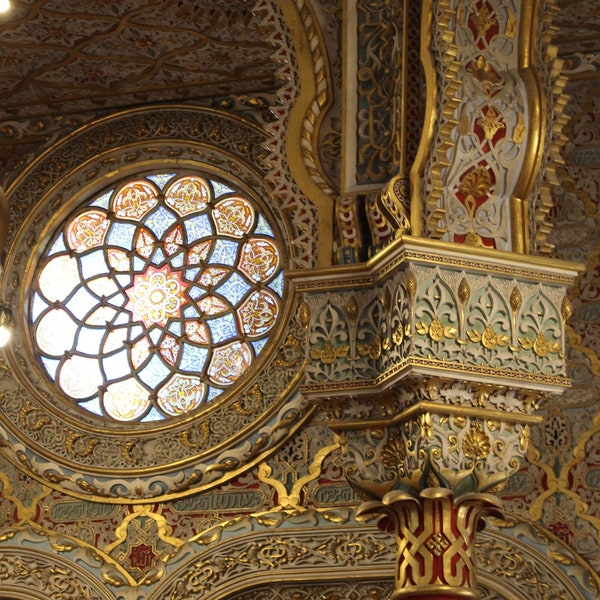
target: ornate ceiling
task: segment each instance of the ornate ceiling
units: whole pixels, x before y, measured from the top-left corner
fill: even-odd
[[[267,30],[244,0],[211,0],[199,4],[177,0],[121,1],[98,1],[73,4],[67,0],[15,0],[13,10],[3,18],[0,27],[0,118],[7,119],[112,109],[152,102],[160,102],[268,92],[276,89],[275,64],[269,59],[274,49],[266,38]]]
[[[600,49],[600,7],[596,0],[561,0],[559,4],[560,10],[555,22],[558,30],[555,40],[561,54],[590,53],[597,53]]]

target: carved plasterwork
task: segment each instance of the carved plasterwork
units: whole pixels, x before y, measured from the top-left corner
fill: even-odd
[[[528,426],[521,424],[509,423],[482,417],[436,414],[431,406],[431,413],[423,409],[413,418],[407,418],[400,426],[375,426],[346,430],[341,437],[344,452],[347,457],[347,477],[354,486],[366,495],[380,498],[391,490],[402,490],[409,493],[417,493],[424,487],[442,487],[452,490],[457,497],[467,493],[488,491],[505,482],[519,467],[526,448],[528,436]]]
[[[568,79],[562,71],[563,61],[556,58],[555,34],[557,29],[556,21],[561,12],[556,1],[546,2],[545,10],[540,11],[534,24],[540,40],[537,50],[537,54],[529,67],[530,71],[534,64],[539,77],[542,81],[542,88],[545,92],[545,97],[541,99],[546,109],[541,118],[540,129],[544,145],[540,168],[535,184],[535,195],[529,215],[529,226],[530,249],[531,253],[550,253],[553,247],[548,238],[554,226],[553,215],[554,199],[565,179],[563,154],[569,140],[565,134],[565,127],[570,120],[565,108],[570,98],[565,88]]]
[[[103,553],[81,544],[69,537],[30,530],[26,528],[9,530],[0,539],[0,581],[3,591],[11,590],[18,598],[61,598],[60,593],[76,592],[63,597],[95,600],[189,600],[237,598],[261,598],[268,587],[273,597],[288,600],[322,600],[326,590],[340,594],[327,600],[355,599],[357,590],[385,593],[392,586],[395,557],[390,548],[389,535],[368,524],[351,524],[334,527],[305,516],[291,517],[273,527],[258,519],[237,520],[220,529],[218,534],[187,546],[163,561],[164,571],[160,580],[126,584],[118,575],[120,566]],[[593,571],[579,557],[555,539],[522,523],[497,522],[501,527],[489,527],[479,533],[475,556],[478,570],[479,590],[487,600],[589,600],[595,588]]]
[[[348,60],[348,64],[356,69],[355,78],[347,81],[348,94],[355,90],[356,97],[356,120],[355,129],[350,128],[347,135],[356,137],[356,155],[346,159],[356,168],[355,181],[347,182],[359,187],[385,183],[389,177],[396,174],[400,159],[400,135],[402,119],[402,98],[406,91],[402,89],[403,45],[403,25],[406,17],[403,13],[403,3],[397,0],[378,6],[363,0],[356,3],[356,16],[347,23],[356,22],[356,40],[352,38],[353,32],[348,34],[353,43],[351,47],[356,51],[356,61]]]
[[[588,53],[593,56],[600,49],[598,37],[595,32],[600,24],[600,16],[596,10],[597,7],[594,0],[582,0],[576,4],[571,3],[560,0],[560,11],[555,20],[557,31],[554,38],[561,52],[561,56],[579,53]]]
[[[478,245],[489,245],[502,249],[511,249],[508,199],[511,195],[525,155],[526,95],[522,81],[516,76],[517,26],[521,19],[520,9],[511,2],[481,2],[468,4],[448,1],[432,3],[431,8],[435,11],[430,40],[434,69],[441,75],[436,112],[439,116],[427,177],[425,193],[427,197],[427,230],[444,239]],[[502,37],[503,44],[495,44],[495,36]]]
[[[355,272],[350,280],[332,280],[298,281],[298,287],[307,289],[303,301],[309,316],[307,375],[303,389],[306,394],[332,395],[389,384],[406,376],[407,372],[436,372],[441,376],[457,377],[474,376],[480,381],[500,382],[517,382],[547,390],[566,382],[565,349],[565,323],[572,311],[566,295],[568,279],[559,284],[558,271],[534,274],[531,268],[480,256],[480,261],[463,261],[457,256],[413,249],[405,237],[387,263],[371,271]],[[392,264],[396,273],[386,278],[384,274]]]
[[[425,58],[428,83],[436,92],[428,110],[424,137],[412,176],[415,198],[426,199],[425,230],[435,237],[476,246],[491,246],[499,249],[529,251],[529,237],[534,237],[536,250],[547,250],[544,245],[550,227],[548,213],[551,204],[547,187],[557,184],[551,173],[538,201],[529,199],[536,184],[533,174],[537,173],[543,156],[549,152],[554,160],[559,159],[557,152],[564,142],[559,132],[563,123],[560,116],[553,122],[553,110],[562,113],[564,80],[557,79],[560,66],[548,45],[549,40],[544,36],[553,15],[550,2],[542,12],[532,5],[505,0],[466,3],[453,0],[428,3],[426,11],[434,11],[426,31],[430,52]],[[549,98],[542,98],[535,79],[545,77]],[[545,138],[544,133],[548,127],[557,134]],[[420,181],[422,174],[426,177],[423,186]]]
[[[323,58],[326,54],[320,31],[316,24],[311,5],[303,0],[279,5],[268,0],[258,0],[254,9],[271,33],[269,38],[276,49],[271,59],[279,65],[277,75],[282,83],[277,92],[279,100],[271,109],[276,118],[266,129],[268,136],[265,146],[268,150],[264,163],[267,167],[267,178],[271,184],[273,196],[279,201],[282,209],[294,215],[295,226],[300,234],[296,240],[296,268],[303,269],[320,264],[330,264],[332,256],[331,239],[332,189],[320,167],[316,147],[323,111],[330,101],[330,86],[328,64]],[[307,74],[301,87],[299,67]],[[288,139],[298,139],[298,144],[287,145]],[[311,201],[306,200],[310,192]]]
[[[49,552],[20,546],[4,547],[0,551],[0,585],[4,593],[12,593],[19,594],[18,598],[32,598],[36,600],[43,600],[49,598],[63,599],[76,598],[83,600],[114,600],[115,596],[111,593],[82,567],[71,560],[65,560]]]
[[[357,600],[362,597],[371,600],[386,600],[391,597],[393,586],[391,581],[360,581],[327,582],[292,584],[281,583],[274,585],[266,585],[250,591],[240,593],[232,596],[231,600],[317,600]]]

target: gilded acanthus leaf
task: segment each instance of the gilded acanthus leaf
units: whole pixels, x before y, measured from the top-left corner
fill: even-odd
[[[475,198],[483,196],[488,194],[492,183],[490,175],[487,169],[483,166],[478,166],[465,175],[459,186],[459,191],[465,195],[469,195]]]
[[[346,308],[346,313],[350,322],[354,323],[358,317],[359,308],[356,299],[353,294],[349,299]]]
[[[310,322],[310,309],[307,302],[303,301],[299,306],[297,310],[297,319],[299,323],[302,327],[307,328]]]
[[[465,455],[471,457],[484,458],[489,454],[491,447],[491,443],[487,434],[478,429],[470,429],[463,439],[462,448]]]
[[[423,322],[419,322],[415,324],[415,328],[418,334],[422,335],[426,335],[428,333],[429,327]]]
[[[511,309],[514,313],[518,312],[522,304],[522,296],[518,288],[514,287],[511,293],[510,298],[510,303]]]
[[[312,359],[319,360],[325,364],[331,364],[335,361],[336,357],[336,352],[330,340],[326,340],[322,348],[320,349],[310,349],[310,355]]]
[[[533,344],[533,349],[535,354],[543,358],[547,356],[550,352],[550,346],[543,332],[539,332]]]
[[[435,317],[431,324],[429,328],[429,335],[432,340],[438,342],[443,340],[445,333],[444,328],[441,322],[438,317]]]
[[[572,304],[569,297],[565,296],[562,303],[561,308],[561,315],[565,323],[569,320],[573,312]]]
[[[482,335],[481,340],[483,346],[487,349],[492,350],[497,347],[498,343],[498,337],[492,326],[488,325],[485,329]]]
[[[468,283],[465,278],[462,278],[458,288],[458,298],[461,304],[466,304],[470,297],[470,287]]]
[[[513,131],[513,142],[519,144],[523,142],[525,138],[526,130],[524,118],[521,113],[517,113],[517,122]]]
[[[478,343],[480,342],[482,338],[482,334],[476,330],[468,330],[466,333],[471,342]]]
[[[483,128],[486,139],[492,140],[498,131],[505,128],[505,124],[501,121],[500,116],[492,107],[488,107],[484,117],[479,119],[478,122],[481,126]]]
[[[444,337],[448,339],[453,339],[451,338],[457,337],[456,336],[458,332],[457,328],[452,326],[447,326],[445,327],[444,328]]]

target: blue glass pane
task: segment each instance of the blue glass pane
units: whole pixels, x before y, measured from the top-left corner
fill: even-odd
[[[90,355],[95,355],[99,354],[102,341],[106,332],[104,328],[98,328],[82,327],[77,338],[76,347],[76,351]]]
[[[223,390],[216,388],[212,386],[209,386],[208,391],[207,397],[206,401],[209,402],[210,401],[222,393]]]
[[[48,374],[55,381],[57,373],[57,370],[60,364],[59,360],[47,358],[42,356],[41,359]]]
[[[186,269],[184,273],[185,278],[189,280],[190,281],[194,281],[201,270],[200,268],[192,268],[190,269]]]
[[[123,311],[119,311],[119,312],[114,320],[114,325],[117,326],[127,326],[131,321],[131,316],[129,312],[125,310],[121,310]]]
[[[33,300],[31,306],[31,322],[34,322],[38,318],[42,311],[49,306],[40,296],[37,292],[34,295]]]
[[[165,233],[177,219],[173,213],[161,205],[157,210],[150,215],[145,221],[145,225],[154,233],[157,239],[161,239]]]
[[[99,275],[109,273],[111,267],[106,263],[104,252],[101,250],[97,250],[87,254],[80,256],[80,260],[82,276],[85,279],[89,279]]]
[[[170,370],[155,354],[147,365],[138,375],[141,381],[147,385],[150,389],[155,390],[170,374]]]
[[[124,223],[113,223],[109,230],[106,240],[108,245],[120,247],[128,250],[132,248],[132,242],[136,227],[134,224]]]
[[[132,264],[132,270],[135,272],[141,272],[145,271],[146,267],[146,261],[141,258],[137,256],[136,255],[133,259]]]
[[[188,289],[188,293],[190,297],[194,300],[196,300],[204,294],[206,293],[206,290],[202,288],[195,285],[189,288]]]
[[[209,218],[204,213],[186,220],[184,224],[187,234],[188,243],[191,244],[196,241],[212,235],[213,233],[212,227]]]
[[[213,251],[208,262],[211,264],[221,264],[229,266],[234,266],[237,260],[238,248],[238,243],[234,241],[223,239],[217,239],[214,245]]]
[[[80,403],[79,406],[91,412],[100,416],[103,415],[100,403],[99,397],[92,398],[92,400]]]
[[[206,321],[207,325],[210,327],[214,343],[217,344],[237,335],[237,331],[235,319],[232,314],[228,314],[216,319]]]
[[[200,348],[183,343],[182,356],[181,358],[180,369],[187,372],[194,373],[201,373],[204,367],[208,351],[204,348]]]
[[[153,254],[151,258],[151,261],[154,265],[159,266],[163,263],[165,262],[166,258],[164,253],[162,249],[161,248],[157,248]]]
[[[140,325],[135,325],[131,327],[130,331],[129,340],[131,341],[135,340],[144,333],[145,329]]]
[[[112,296],[107,299],[107,304],[115,308],[123,308],[128,301],[128,298],[122,292],[118,292]]]
[[[159,413],[157,409],[153,407],[146,416],[139,420],[142,422],[151,422],[155,421],[164,420],[164,416]]]
[[[162,189],[165,185],[175,174],[156,174],[158,175],[153,175],[146,177],[157,185],[159,189]]]
[[[251,287],[238,273],[234,272],[223,285],[219,286],[215,291],[224,297],[235,306],[251,288]]]
[[[90,294],[85,288],[79,288],[75,294],[68,302],[66,306],[69,310],[78,320],[83,321],[86,316],[95,308],[98,306],[98,299]]]
[[[269,284],[269,287],[281,297],[283,296],[284,284],[285,284],[284,279],[283,272],[280,272],[278,276]]]
[[[114,278],[120,286],[124,289],[128,288],[132,285],[133,277],[129,274],[117,274]]]
[[[128,358],[129,353],[127,349],[123,349],[123,350],[102,360],[102,365],[108,380],[112,380],[127,376],[132,372]]]
[[[211,180],[212,185],[215,192],[215,197],[219,198],[218,197],[224,194],[227,194],[234,193],[234,190],[233,190],[227,186],[219,182],[213,181]]]
[[[111,190],[95,200],[94,202],[90,203],[90,206],[100,207],[105,209],[109,209],[110,199],[114,190]]]
[[[255,352],[255,355],[258,355],[261,351],[267,342],[267,338],[264,339],[251,342]]]
[[[155,346],[157,346],[161,338],[162,334],[162,330],[156,327],[152,327],[148,333],[148,335],[150,339]]]
[[[174,256],[171,257],[170,260],[171,265],[175,268],[180,268],[183,266],[184,262],[184,257],[183,253],[179,253]]]
[[[170,333],[171,333],[175,336],[180,336],[182,332],[182,330],[181,323],[177,321],[178,322],[172,321],[168,329]]]
[[[199,317],[199,312],[195,306],[190,304],[191,305],[186,306],[183,312],[185,318],[189,319],[193,319]]]
[[[52,246],[48,253],[48,256],[51,256],[56,253],[65,251],[66,249],[64,238],[63,234],[61,233]]]
[[[257,226],[255,230],[255,234],[266,235],[264,236],[274,237],[272,230],[266,220],[263,216],[259,214]]]

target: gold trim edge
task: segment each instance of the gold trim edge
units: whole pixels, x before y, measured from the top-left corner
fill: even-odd
[[[287,275],[295,284],[298,292],[372,286],[408,260],[501,275],[549,282],[560,285],[571,286],[579,274],[585,272],[585,265],[543,256],[522,254],[500,250],[461,246],[450,242],[404,236],[388,246],[364,263],[314,269],[308,273],[296,270],[289,271]]]

